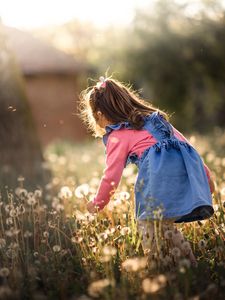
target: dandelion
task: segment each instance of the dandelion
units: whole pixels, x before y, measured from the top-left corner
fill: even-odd
[[[163,258],[162,259],[162,263],[165,267],[170,265],[172,262],[172,258],[168,255],[167,255]]]
[[[42,196],[42,190],[38,189],[37,188],[34,192],[34,196],[37,198],[41,198]]]
[[[8,205],[5,205],[5,210],[8,214],[13,208],[14,210],[14,206],[10,204],[6,204]]]
[[[54,245],[52,249],[53,249],[54,252],[59,252],[61,249],[60,245]]]
[[[16,217],[18,214],[16,210],[17,209],[12,209],[12,211],[11,209],[9,213],[10,217]]]
[[[112,286],[116,285],[115,284],[115,282],[111,280],[107,279],[102,279],[91,283],[88,287],[88,294],[93,297],[99,297],[102,293],[104,289],[105,288],[111,285]]]
[[[128,227],[123,227],[123,229],[122,227],[120,231],[121,235],[125,236],[123,235],[129,235],[131,231],[132,230]]]
[[[24,188],[17,187],[15,190],[15,194],[19,197],[26,197],[28,195],[28,191]]]
[[[89,185],[87,184],[83,184],[79,186],[75,189],[75,196],[78,198],[83,198],[83,197],[88,195],[89,191]]]
[[[144,292],[148,294],[152,294],[157,293],[160,289],[165,287],[167,282],[167,279],[165,275],[161,274],[156,277],[152,279],[148,278],[145,278],[142,282],[142,287]]]
[[[79,236],[75,236],[71,238],[72,243],[78,243],[78,244],[82,242],[83,241],[83,237]]]
[[[19,182],[23,182],[25,179],[21,174],[19,177],[18,175],[17,181]]]
[[[0,271],[0,276],[3,277],[7,277],[8,276],[10,272],[8,268],[4,267],[5,268],[1,268]]]
[[[171,239],[173,235],[173,234],[172,230],[166,230],[164,234],[165,239]]]
[[[129,192],[124,191],[119,193],[119,198],[122,200],[127,200],[131,197],[130,196]]]
[[[8,225],[12,225],[13,224],[13,220],[12,217],[8,217],[10,218],[6,218],[6,224]]]
[[[49,236],[49,232],[45,231],[43,233],[44,238],[48,238]]]
[[[21,205],[17,207],[16,208],[17,215],[20,215],[25,213],[25,211],[26,211],[24,206],[22,205]]]
[[[72,193],[72,192],[68,186],[64,186],[60,189],[59,196],[61,198],[71,198],[73,194]]]
[[[24,237],[27,238],[31,237],[32,236],[32,232],[31,232],[28,230],[27,229],[24,233]]]
[[[202,250],[203,248],[204,250],[207,244],[207,242],[203,239],[202,239],[198,242],[198,247]]]
[[[191,264],[190,260],[189,260],[185,258],[179,261],[179,267],[182,268],[188,268],[186,269],[190,268]]]
[[[102,241],[107,239],[108,238],[108,234],[106,232],[102,232],[104,233],[101,233],[98,235],[99,241]]]
[[[56,205],[56,210],[59,212],[64,210],[64,205],[59,203],[59,204]]]
[[[191,249],[190,243],[186,241],[183,243],[182,242],[181,248],[185,255],[188,255],[190,253]]]
[[[0,249],[4,248],[6,245],[6,240],[2,238],[0,238]]]
[[[116,255],[117,251],[116,248],[115,248],[111,246],[104,246],[102,250],[104,255],[107,256],[111,256],[109,257]]]
[[[172,247],[171,253],[173,256],[177,258],[181,256],[181,252],[179,248],[178,247],[174,247],[173,249]]]
[[[27,200],[27,204],[31,206],[32,206],[36,204],[36,199],[32,196],[33,197],[29,197]]]
[[[140,270],[145,268],[146,267],[148,258],[146,257],[137,257],[135,258],[130,258],[126,260],[122,263],[122,268],[123,268],[128,272],[136,272]]]

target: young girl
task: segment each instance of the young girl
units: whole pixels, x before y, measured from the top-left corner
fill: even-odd
[[[120,181],[123,170],[129,163],[135,163],[139,169],[135,184],[135,214],[139,231],[143,238],[142,245],[145,252],[153,251],[156,246],[154,242],[155,238],[154,221],[162,219],[162,230],[174,229],[175,223],[196,221],[206,219],[213,215],[212,198],[214,187],[209,168],[204,163],[196,150],[176,128],[172,126],[166,113],[143,100],[132,90],[116,80],[109,78],[100,77],[100,81],[94,86],[82,92],[81,97],[80,108],[82,119],[93,132],[95,136],[102,136],[106,149],[106,166],[95,198],[87,204],[87,208],[90,213],[94,213],[104,208],[110,200]],[[183,235],[175,228],[176,233],[172,239],[174,246],[179,248],[185,254],[186,249],[182,248],[184,241]],[[188,256],[194,266],[196,259],[189,247]]]

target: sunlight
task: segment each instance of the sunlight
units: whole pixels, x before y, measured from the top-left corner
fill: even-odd
[[[125,1],[116,0],[109,2],[102,0],[98,0],[94,1],[88,0],[79,1],[71,0],[58,1],[44,0],[35,1],[29,0],[21,0],[17,2],[12,0],[3,0],[1,4],[1,11],[0,15],[4,24],[11,26],[27,29],[49,25],[54,25],[68,21],[72,19],[76,19],[90,21],[99,26],[105,26],[113,23],[120,24],[129,23],[133,16],[134,8],[141,4],[142,5],[149,2],[145,0],[140,1],[134,0],[123,0]]]

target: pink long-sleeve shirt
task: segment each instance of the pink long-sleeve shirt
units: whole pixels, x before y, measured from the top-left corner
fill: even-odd
[[[113,131],[109,134],[106,146],[106,168],[104,169],[104,173],[102,177],[95,197],[93,200],[94,204],[101,210],[110,201],[110,197],[112,196],[119,184],[126,161],[129,154],[136,153],[140,159],[140,157],[144,151],[146,149],[154,145],[158,141],[146,130],[139,130],[122,128],[122,129]],[[174,134],[180,141],[185,141],[190,143],[176,128],[172,126]],[[208,167],[204,163],[205,170],[209,181],[210,181],[211,172]]]

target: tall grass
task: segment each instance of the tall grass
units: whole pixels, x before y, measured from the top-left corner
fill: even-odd
[[[52,181],[42,188],[32,191],[26,190],[26,179],[18,178],[18,186],[14,191],[7,187],[2,195],[0,205],[0,299],[73,299],[85,300],[94,298],[99,299],[155,299],[224,299],[225,279],[225,232],[224,217],[225,195],[225,159],[224,155],[225,133],[217,131],[210,137],[191,136],[191,140],[213,172],[216,183],[216,190],[213,196],[215,215],[208,220],[177,225],[191,245],[198,260],[198,268],[191,267],[189,260],[176,249],[171,247],[170,238],[176,232],[167,232],[157,238],[160,251],[149,259],[144,255],[134,216],[134,198],[133,187],[137,171],[131,164],[125,170],[119,187],[105,210],[97,215],[91,215],[85,210],[86,201],[93,198],[97,190],[104,167],[104,150],[101,140],[77,145],[66,143],[53,143],[45,151],[46,160],[54,175]]]

